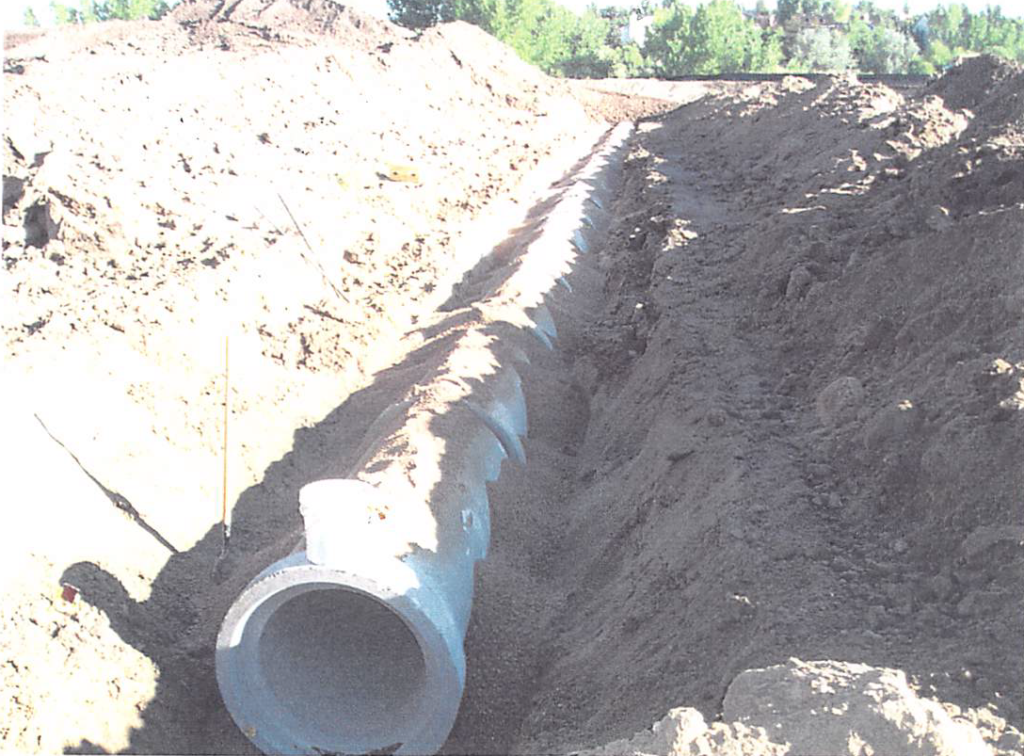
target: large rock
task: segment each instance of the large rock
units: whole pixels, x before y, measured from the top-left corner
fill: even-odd
[[[816,399],[816,410],[819,418],[824,425],[831,427],[836,427],[855,418],[864,401],[865,395],[864,387],[857,378],[850,376],[845,376],[837,379],[821,390]]]
[[[804,662],[794,658],[785,664],[742,672],[731,682],[723,702],[722,721],[707,724],[702,714],[694,708],[674,708],[650,729],[600,747],[575,752],[575,756],[1008,756],[1024,752],[1024,736],[989,709],[966,709],[917,696],[903,671],[835,661]]]
[[[764,728],[773,740],[790,744],[786,756],[868,756],[872,754],[890,756],[967,756],[993,753],[975,728],[964,722],[955,721],[939,703],[918,696],[902,671],[834,661],[805,662],[791,658],[786,664],[743,672],[730,685],[723,703],[723,717],[728,722]]]

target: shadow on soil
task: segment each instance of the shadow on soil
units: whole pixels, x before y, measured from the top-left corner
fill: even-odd
[[[291,552],[301,539],[301,519],[298,512],[299,488],[312,481],[330,477],[348,477],[369,427],[385,408],[401,399],[413,385],[436,377],[448,345],[477,320],[477,313],[465,306],[495,290],[515,270],[517,258],[541,232],[540,223],[571,181],[567,178],[552,186],[552,195],[534,205],[523,225],[467,272],[431,323],[416,330],[425,345],[405,355],[399,363],[375,374],[368,386],[355,392],[315,426],[296,430],[291,451],[268,467],[261,482],[245,491],[233,505],[230,546],[222,556],[223,536],[219,525],[211,529],[192,549],[172,555],[152,586],[150,598],[140,603],[132,599],[118,578],[92,563],[75,563],[65,570],[61,580],[80,589],[82,599],[103,611],[120,637],[153,661],[160,673],[156,693],[141,715],[144,724],[133,731],[125,753],[256,754],[256,750],[237,728],[222,703],[215,677],[214,648],[221,620],[236,597],[260,570]],[[84,739],[64,753],[106,753],[96,744]],[[510,325],[488,325],[483,334],[508,337]],[[518,328],[522,342],[535,342],[535,336]],[[581,160],[566,176],[571,176],[586,162]]]

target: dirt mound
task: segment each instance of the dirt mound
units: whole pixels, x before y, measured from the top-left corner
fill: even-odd
[[[991,99],[997,90],[1002,89],[1003,82],[1019,77],[1022,67],[1018,64],[990,55],[982,55],[966,59],[927,87],[926,91],[942,98],[948,108],[976,110],[983,102]],[[1016,87],[1011,82],[1004,92],[1014,100],[1013,93],[1019,91],[1019,82]]]
[[[358,3],[339,3],[327,0],[234,0],[228,3],[217,0],[185,0],[173,8],[168,17],[173,22],[194,26],[210,22],[221,24],[227,22],[278,33],[283,31],[306,32],[313,35],[330,37],[369,49],[386,43],[391,39],[414,36],[411,32],[361,11]]]
[[[1019,449],[1024,441],[1020,380],[1024,377],[1023,188],[1013,177],[1024,166],[1018,122],[1003,120],[995,98],[1019,100],[1022,82],[1014,72],[994,84],[974,113],[950,108],[931,88],[914,94],[844,78],[751,85],[735,97],[709,97],[644,124],[628,161],[618,226],[604,252],[606,305],[574,346],[575,372],[589,400],[585,440],[574,456],[576,477],[563,541],[552,571],[567,599],[548,627],[551,643],[517,750],[560,752],[632,733],[676,705],[694,706],[710,720],[718,716],[725,690],[740,671],[799,656],[905,669],[923,692],[1020,726],[1022,567]]]
[[[949,107],[964,107],[971,118],[955,149],[936,155],[934,160],[913,176],[911,197],[922,197],[945,208],[956,218],[982,212],[993,212],[1010,207],[1020,201],[1020,186],[1024,183],[1021,162],[1024,135],[1024,67],[987,57],[970,59],[931,86],[928,91],[941,99]]]
[[[416,36],[389,24],[331,4],[243,4],[212,14],[213,4],[188,3],[163,22],[115,23],[51,30],[10,50],[5,66],[2,316],[5,495],[22,502],[25,514],[4,528],[3,646],[19,653],[0,669],[0,682],[7,691],[0,740],[8,750],[56,752],[66,747],[162,752],[243,751],[250,747],[220,707],[212,670],[212,639],[233,583],[253,576],[251,558],[296,526],[295,491],[336,449],[359,437],[373,417],[351,418],[332,440],[305,434],[398,354],[400,335],[445,300],[461,272],[485,252],[476,223],[497,234],[583,154],[608,126],[590,118],[565,83],[546,78],[480,31],[459,23]],[[220,562],[221,452],[226,359],[230,369],[227,504],[233,514],[231,548]],[[81,590],[63,598],[62,582]]]

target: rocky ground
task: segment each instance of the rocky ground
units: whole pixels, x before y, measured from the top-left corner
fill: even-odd
[[[567,753],[606,746],[606,752],[784,752],[761,705],[793,679],[887,692],[932,725],[933,752],[962,741],[998,753],[1020,752],[1023,605],[1020,448],[1024,431],[1024,74],[989,58],[975,59],[917,91],[841,79],[673,85],[634,92],[547,79],[474,27],[451,24],[417,35],[331,4],[185,3],[165,22],[101,25],[6,40],[4,105],[3,490],[13,515],[4,529],[0,741],[6,751],[251,753],[221,705],[212,673],[212,640],[227,602],[297,524],[296,493],[332,457],[352,448],[394,392],[388,367],[408,362],[400,336],[437,308],[473,296],[472,265],[501,242],[614,121],[638,119],[605,243],[568,277],[574,290],[551,297],[561,347],[525,373],[531,424],[526,469],[508,468],[493,489],[494,549],[478,574],[465,701],[445,753]],[[225,345],[230,372],[227,494],[232,535],[226,552],[221,523]],[[797,714],[816,705],[794,686]],[[657,733],[643,732],[674,709]]]

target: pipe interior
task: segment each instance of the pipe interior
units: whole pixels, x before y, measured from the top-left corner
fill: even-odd
[[[385,604],[371,596],[339,586],[326,586],[304,591],[280,605],[267,620],[259,641],[260,668],[274,705],[287,712],[287,718],[301,725],[308,742],[321,741],[322,745],[368,750],[398,743],[422,703],[427,672],[421,647],[403,619]]]

